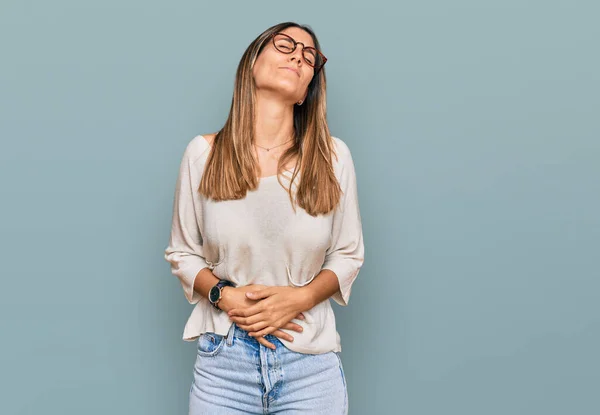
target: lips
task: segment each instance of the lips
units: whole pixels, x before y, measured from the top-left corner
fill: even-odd
[[[280,68],[285,69],[295,72],[297,76],[300,76],[299,70],[288,67],[282,67]]]

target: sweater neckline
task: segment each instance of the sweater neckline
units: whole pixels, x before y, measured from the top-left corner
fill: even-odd
[[[278,174],[274,174],[276,175],[271,175],[262,177],[258,177],[261,182],[271,180],[278,177]],[[204,135],[200,134],[200,138],[201,136],[202,138],[209,147],[212,147],[212,144],[210,143],[209,142]],[[283,172],[287,172],[293,174],[293,170],[285,169],[284,168]]]

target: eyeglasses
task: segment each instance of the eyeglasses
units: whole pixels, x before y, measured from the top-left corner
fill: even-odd
[[[273,44],[278,51],[286,54],[290,54],[294,52],[298,44],[302,44],[302,54],[305,62],[310,66],[314,68],[314,74],[316,75],[327,61],[327,58],[319,51],[315,47],[306,46],[301,42],[297,42],[290,36],[284,33],[278,32],[271,35],[273,40]]]

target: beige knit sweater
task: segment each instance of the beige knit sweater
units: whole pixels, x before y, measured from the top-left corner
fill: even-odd
[[[226,335],[232,323],[226,312],[215,309],[206,298],[193,290],[195,276],[202,268],[209,267],[217,278],[230,280],[237,286],[260,284],[271,286],[302,286],[308,284],[324,268],[334,272],[339,280],[340,290],[330,298],[342,305],[347,305],[352,286],[364,261],[364,247],[354,165],[349,148],[341,139],[333,137],[338,158],[333,157],[335,172],[343,192],[339,207],[328,214],[312,217],[299,207],[293,211],[287,192],[279,183],[276,176],[261,177],[258,189],[248,192],[245,199],[215,202],[206,198],[197,191],[211,146],[201,134],[189,142],[184,152],[176,184],[170,240],[164,256],[171,265],[171,270],[181,283],[187,300],[195,306],[184,328],[183,339],[190,342],[206,331]],[[285,346],[297,352],[315,354],[341,350],[340,336],[337,331],[333,309],[329,299],[304,312],[305,320],[291,320],[303,327],[303,333],[282,329],[295,337],[292,342],[280,339]]]

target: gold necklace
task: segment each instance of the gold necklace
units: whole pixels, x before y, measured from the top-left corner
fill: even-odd
[[[293,138],[283,143],[273,147],[269,148],[263,147],[255,143],[254,144],[259,147],[266,150],[267,152],[271,150],[272,149],[279,147],[295,139]]]

